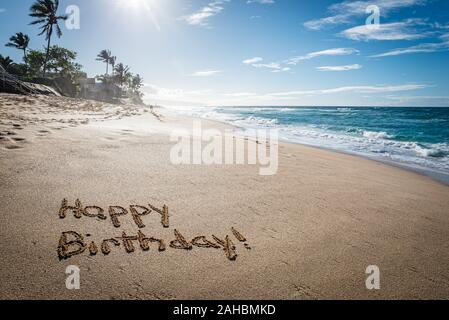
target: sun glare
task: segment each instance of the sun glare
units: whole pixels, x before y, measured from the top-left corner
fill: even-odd
[[[117,5],[118,9],[123,10],[127,10],[128,12],[132,12],[137,15],[147,14],[157,29],[160,30],[159,24],[155,15],[156,11],[156,7],[158,0],[117,0]]]
[[[157,1],[158,0],[117,0],[117,2],[118,6],[122,9],[135,9],[136,11],[147,10],[152,11]]]
[[[133,8],[139,8],[150,7],[150,2],[153,2],[150,0],[121,0],[125,6],[127,6]]]

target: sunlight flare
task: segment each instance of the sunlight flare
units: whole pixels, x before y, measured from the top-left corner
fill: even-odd
[[[159,0],[117,0],[117,7],[121,10],[133,11],[134,14],[139,15],[143,14],[147,14],[158,31],[160,31],[160,26],[157,18],[155,13],[157,4],[158,4]]]

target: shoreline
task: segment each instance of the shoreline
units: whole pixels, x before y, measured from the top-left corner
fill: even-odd
[[[257,167],[248,165],[211,166],[171,165],[169,155],[174,143],[169,141],[169,134],[176,128],[192,128],[192,118],[177,116],[161,109],[162,122],[141,108],[44,97],[0,96],[1,132],[13,132],[0,145],[0,223],[3,227],[0,236],[1,269],[0,294],[3,299],[235,299],[239,300],[368,299],[446,299],[449,293],[448,269],[449,253],[446,240],[449,236],[449,187],[421,175],[357,156],[344,154],[313,147],[284,143],[279,144],[279,170],[275,176],[260,176]],[[93,255],[89,248],[63,261],[57,257],[62,232],[76,231],[86,243],[95,242],[98,251]],[[169,227],[165,227],[157,210],[140,218],[145,227],[140,228],[131,212],[131,205],[150,206],[161,209],[166,205],[169,213]],[[381,271],[381,291],[371,291],[365,288],[366,267],[377,264]],[[146,237],[163,240],[166,251],[151,241],[149,250],[143,250],[138,240],[132,240],[134,252],[123,242],[124,236],[135,237],[140,230]],[[81,274],[81,290],[66,290],[66,267],[70,265],[80,266]],[[60,211],[63,198],[72,206],[78,198],[83,206],[91,206],[87,214],[76,217],[70,210],[63,219]],[[234,244],[236,257],[219,248],[207,247],[207,240],[216,246],[227,239]],[[123,206],[129,213],[118,217],[119,227],[114,225],[109,206]],[[205,127],[223,130],[231,126],[206,120]],[[110,244],[110,252],[105,255],[101,242],[113,238],[119,242]],[[177,231],[188,242],[199,244],[185,250]],[[244,236],[250,249],[233,234],[232,227]],[[94,215],[102,209],[106,219]]]
[[[411,165],[404,163],[397,162],[381,159],[367,155],[358,153],[335,149],[301,143],[294,142],[282,141],[284,143],[303,146],[325,150],[331,152],[357,157],[372,161],[412,173],[417,174],[423,177],[429,178],[436,182],[440,183],[446,186],[449,186],[449,175],[446,175],[428,168],[415,167]]]
[[[366,154],[337,149],[329,147],[322,146],[292,141],[285,139],[280,138],[279,142],[287,144],[298,145],[310,147],[346,155],[354,156],[384,164],[400,169],[410,172],[418,174],[425,177],[428,177],[437,182],[441,183],[446,186],[449,186],[449,172],[448,174],[435,170],[431,168],[423,167],[402,162],[385,159],[379,157],[371,156]],[[213,119],[204,118],[197,116],[178,114],[178,115],[183,116],[190,117],[194,119],[198,119],[204,121],[209,121],[213,123],[224,124],[237,129],[243,130],[247,129],[246,128],[224,121],[217,120]],[[174,113],[177,114],[176,109],[170,109],[166,108],[165,110],[169,110]],[[330,108],[335,108],[333,107],[327,107]]]

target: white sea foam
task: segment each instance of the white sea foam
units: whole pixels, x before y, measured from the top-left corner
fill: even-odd
[[[276,119],[268,119],[251,116],[241,121],[244,123],[260,125],[264,127],[272,127],[278,124],[278,120]]]
[[[371,139],[390,139],[394,138],[394,136],[389,134],[385,132],[384,132],[365,131],[363,133],[364,138],[365,137]]]
[[[449,155],[449,149],[448,145],[444,144],[433,144],[428,147],[427,148],[420,145],[416,145],[415,150],[418,154],[425,157],[442,158],[448,155]]]

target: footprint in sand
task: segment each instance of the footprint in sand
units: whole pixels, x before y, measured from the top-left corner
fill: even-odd
[[[13,124],[13,129],[16,130],[23,130],[24,129],[21,125],[17,124]]]
[[[52,131],[46,130],[39,130],[36,135],[40,137],[44,137],[52,133],[50,132]]]
[[[134,130],[130,130],[125,129],[121,130],[120,135],[124,136],[128,136],[133,134]]]
[[[0,131],[0,136],[9,136],[16,135],[18,134],[12,131],[2,131],[1,133]]]
[[[17,142],[24,142],[27,140],[24,138],[19,137],[15,137],[11,139]]]
[[[11,145],[8,145],[5,147],[6,149],[11,150],[21,149],[24,147],[17,145],[13,144],[9,144]]]
[[[0,136],[0,144],[4,145],[12,142],[13,141],[9,138],[4,136]]]

